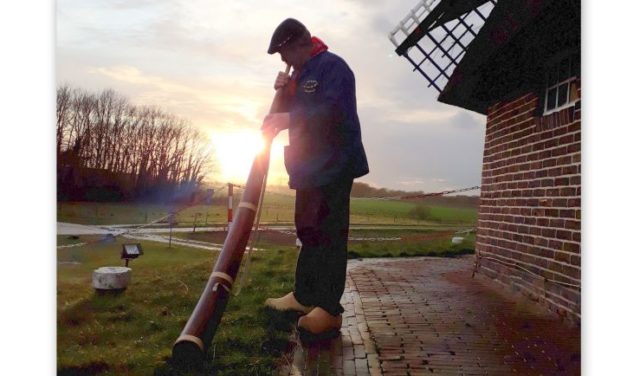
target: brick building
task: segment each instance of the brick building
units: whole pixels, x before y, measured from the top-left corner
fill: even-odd
[[[471,110],[487,116],[476,249],[476,271],[511,289],[521,292],[562,316],[579,324],[581,312],[581,258],[580,254],[581,226],[581,142],[580,1],[517,0],[485,1],[425,0],[420,3],[390,36],[398,54],[406,58],[439,92],[438,101]],[[404,33],[402,43],[397,42],[398,34]],[[430,46],[421,45],[425,40]]]

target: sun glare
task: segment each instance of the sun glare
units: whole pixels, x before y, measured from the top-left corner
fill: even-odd
[[[236,132],[215,134],[212,140],[216,150],[216,156],[218,160],[222,179],[231,182],[244,183],[246,180],[254,159],[258,152],[263,149],[263,140],[259,131],[240,131]]]

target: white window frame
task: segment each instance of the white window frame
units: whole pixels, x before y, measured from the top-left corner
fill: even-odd
[[[548,72],[546,81],[544,95],[544,107],[543,116],[549,115],[553,113],[557,112],[569,107],[573,106],[579,98],[575,99],[571,98],[571,92],[570,87],[571,83],[577,80],[577,76],[572,74],[574,73],[569,71],[570,76],[562,81],[558,81],[555,85],[548,86]],[[548,108],[549,95],[549,91],[556,88],[556,96],[555,98],[556,104],[559,97],[559,87],[566,84],[567,86],[567,97],[565,103],[559,106],[549,109]],[[560,62],[564,60],[564,58],[560,59],[552,60],[552,64],[548,66],[549,70],[560,64]],[[572,54],[569,58],[569,70],[572,66]]]

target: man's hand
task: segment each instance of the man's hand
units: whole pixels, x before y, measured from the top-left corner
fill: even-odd
[[[274,136],[280,132],[280,131],[289,127],[290,119],[290,114],[287,112],[283,112],[281,113],[277,113],[269,114],[265,117],[263,125],[261,129],[263,133],[270,132]]]
[[[275,81],[274,85],[274,89],[277,90],[287,86],[288,83],[290,79],[290,75],[284,72],[279,72]]]

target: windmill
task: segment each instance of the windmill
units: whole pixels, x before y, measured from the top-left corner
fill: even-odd
[[[497,2],[496,0],[421,0],[389,35],[390,41],[395,45],[397,54],[406,58],[416,70],[429,82],[429,87],[433,87],[441,93],[456,67],[461,60]]]

